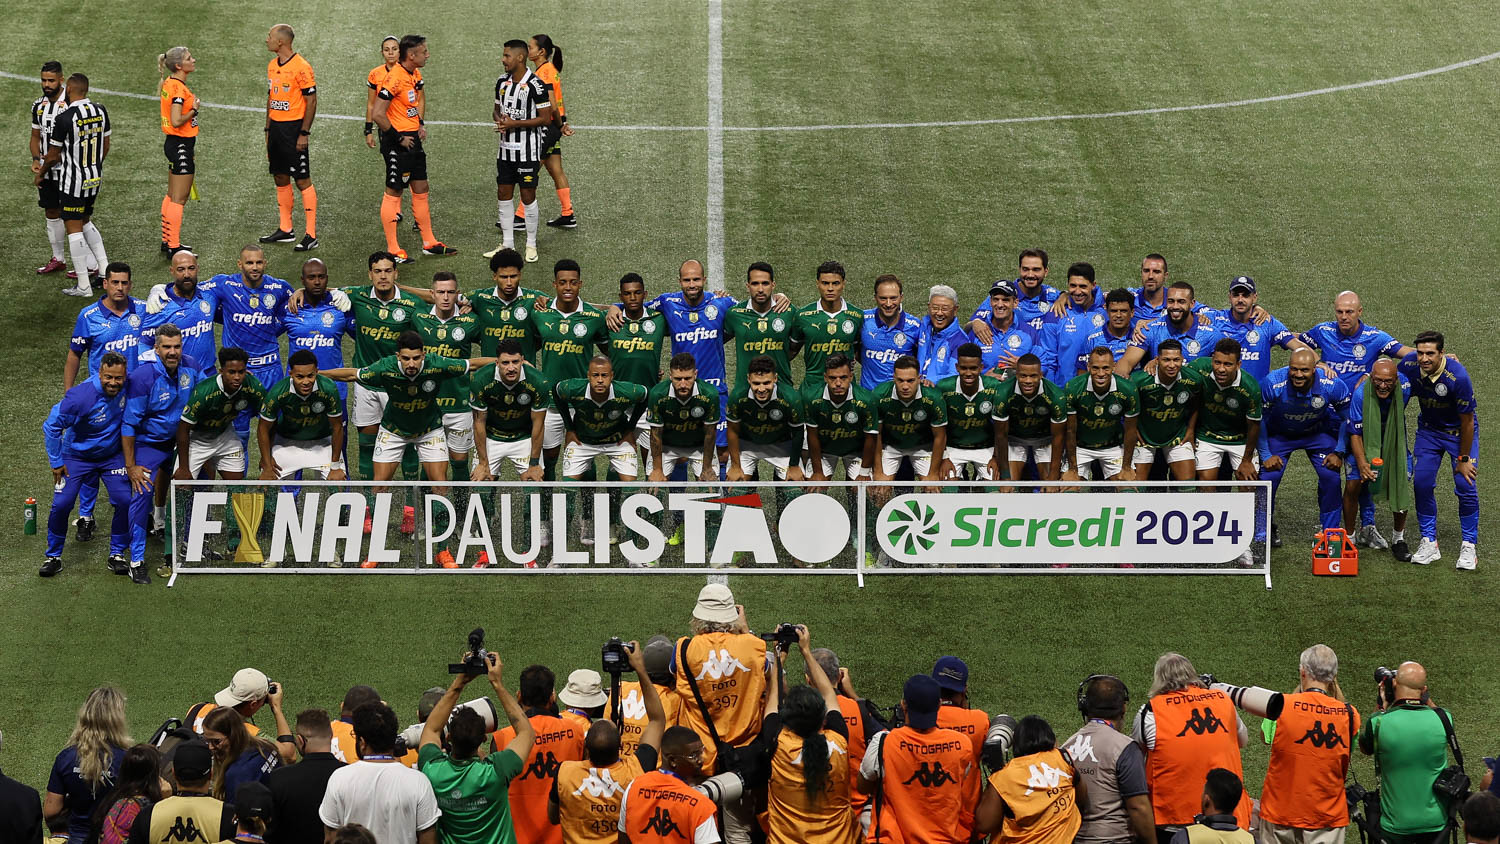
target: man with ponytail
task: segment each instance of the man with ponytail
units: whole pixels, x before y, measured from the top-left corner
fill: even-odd
[[[198,101],[186,84],[187,76],[196,69],[195,61],[187,46],[176,46],[157,56],[158,67],[163,76],[160,88],[160,109],[161,129],[165,136],[164,152],[169,168],[167,193],[161,204],[161,251],[170,255],[184,249],[192,250],[181,243],[181,234],[184,206],[193,193],[195,166],[194,147],[199,130],[198,119]]]
[[[859,824],[850,802],[848,730],[831,678],[827,675],[811,650],[808,627],[798,624],[798,646],[813,686],[799,685],[782,694],[785,653],[776,651],[777,670],[772,673],[762,733],[772,752],[768,796],[769,821],[768,844],[852,844],[857,838]]]

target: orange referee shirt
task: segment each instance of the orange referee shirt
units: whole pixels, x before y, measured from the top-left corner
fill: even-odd
[[[559,120],[563,119],[565,114],[560,86],[559,74],[551,62],[545,62],[535,68],[534,74],[543,81],[550,89],[552,106]]]
[[[308,62],[299,54],[295,54],[284,63],[277,57],[270,60],[267,71],[269,91],[268,108],[273,122],[301,121],[306,114],[306,97],[316,93],[314,72]]]
[[[160,95],[160,107],[161,127],[164,134],[188,138],[196,137],[199,131],[197,115],[181,126],[173,127],[171,119],[171,108],[174,103],[180,104],[182,113],[186,114],[195,108],[197,103],[195,96],[182,81],[169,76],[162,84]]]
[[[422,87],[420,69],[409,73],[404,66],[398,63],[392,68],[378,87],[378,97],[388,103],[386,114],[392,128],[398,132],[417,132],[421,125],[418,92]]]

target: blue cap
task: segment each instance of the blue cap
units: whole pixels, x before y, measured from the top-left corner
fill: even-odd
[[[931,676],[943,690],[951,692],[967,692],[968,667],[963,660],[955,656],[942,656],[936,662],[932,670]]]
[[[1014,282],[1009,279],[1001,279],[993,283],[988,294],[992,297],[997,294],[1014,298],[1018,298],[1018,292]]]
[[[1240,275],[1231,280],[1229,287],[1229,291],[1243,290],[1251,294],[1256,294],[1256,284],[1253,278],[1245,275]]]
[[[941,705],[940,688],[936,680],[927,675],[914,675],[907,680],[903,689],[903,696],[907,725],[917,729],[929,729],[936,726],[938,711]]]

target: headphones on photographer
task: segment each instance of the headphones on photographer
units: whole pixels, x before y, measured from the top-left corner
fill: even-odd
[[[1087,692],[1091,684],[1096,680],[1109,679],[1119,683],[1121,698],[1119,707],[1123,712],[1130,699],[1128,688],[1124,681],[1115,675],[1109,674],[1091,674],[1079,683],[1077,690],[1077,706],[1080,713],[1085,718],[1089,717],[1087,701]]]

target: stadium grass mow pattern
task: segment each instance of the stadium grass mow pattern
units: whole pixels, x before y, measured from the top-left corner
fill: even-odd
[[[1488,54],[1500,43],[1500,20],[1482,3],[1166,2],[854,4],[737,0],[723,4],[725,262],[731,291],[751,259],[773,261],[783,290],[806,302],[817,262],[838,257],[851,269],[850,299],[865,304],[874,274],[893,271],[906,279],[909,309],[921,312],[927,285],[954,284],[969,308],[1027,245],[1047,247],[1057,276],[1070,260],[1092,260],[1106,288],[1134,282],[1140,255],[1159,250],[1207,302],[1219,303],[1233,274],[1255,275],[1267,307],[1293,328],[1330,318],[1333,294],[1350,286],[1363,293],[1368,320],[1405,339],[1435,326],[1471,367],[1486,415],[1495,386],[1497,222],[1494,205],[1500,61],[1381,87],[1224,110],[968,127],[759,132],[744,127],[1079,114],[1244,99],[1390,77]],[[79,302],[60,296],[61,276],[35,277],[46,248],[22,149],[34,83],[0,79],[9,160],[1,205],[5,387],[0,394],[0,501],[15,513],[0,562],[0,719],[5,773],[40,787],[88,688],[106,682],[126,688],[136,738],[223,686],[236,667],[258,665],[287,686],[289,708],[335,707],[348,684],[369,681],[409,720],[420,690],[441,682],[469,627],[483,624],[513,679],[523,665],[594,666],[605,637],[683,633],[700,578],[185,578],[174,590],[136,588],[104,571],[105,538],[67,548],[61,577],[38,580],[43,537],[21,537],[19,504],[31,494],[46,515],[50,484],[38,428],[58,394],[64,348]],[[1500,738],[1487,705],[1500,694],[1493,615],[1498,561],[1482,542],[1478,573],[1456,573],[1457,518],[1446,478],[1438,490],[1444,561],[1427,570],[1368,553],[1358,579],[1312,579],[1306,550],[1316,521],[1310,468],[1296,464],[1277,511],[1288,546],[1275,554],[1275,591],[1250,578],[876,578],[861,592],[847,578],[731,579],[756,628],[797,620],[845,657],[860,692],[890,704],[903,678],[947,652],[969,660],[974,702],[991,712],[1038,713],[1071,730],[1075,682],[1093,671],[1119,672],[1141,703],[1155,656],[1174,648],[1228,681],[1290,688],[1300,648],[1327,641],[1343,660],[1345,692],[1367,710],[1373,666],[1416,657],[1430,668],[1435,699],[1453,708],[1473,775]],[[671,286],[677,261],[704,255],[707,20],[703,2],[525,6],[512,15],[491,3],[449,2],[418,19],[406,4],[319,0],[301,5],[149,2],[13,8],[5,71],[29,75],[51,57],[112,91],[154,92],[156,52],[185,42],[200,60],[191,85],[208,102],[260,105],[267,26],[287,20],[318,74],[322,112],[360,115],[380,36],[416,30],[430,37],[429,118],[487,121],[502,39],[547,32],[567,51],[565,94],[575,124],[697,127],[686,132],[581,130],[564,145],[581,228],[541,234],[542,262],[526,270],[526,283],[545,287],[553,259],[580,259],[590,300],[608,299],[624,271],[643,272],[652,291]],[[202,275],[231,270],[236,248],[274,227],[273,195],[260,148],[260,114],[206,109],[198,150],[201,201],[189,204],[184,239],[200,248]],[[116,126],[97,218],[112,257],[134,265],[138,295],[167,275],[155,245],[163,174],[155,102],[102,95]],[[495,245],[491,131],[438,125],[428,140],[436,232],[461,255],[420,261],[402,276],[422,283],[437,269],[455,269],[468,289],[484,280],[479,254]],[[312,162],[321,200],[320,239],[335,285],[362,281],[364,255],[378,247],[379,162],[350,120],[316,123]],[[271,273],[293,279],[298,264],[289,247],[269,249]],[[1482,535],[1497,528],[1492,486],[1481,468]],[[1245,751],[1251,789],[1257,793],[1267,751]],[[557,208],[549,184],[541,190],[544,216]],[[1482,453],[1500,447],[1487,419]]]

